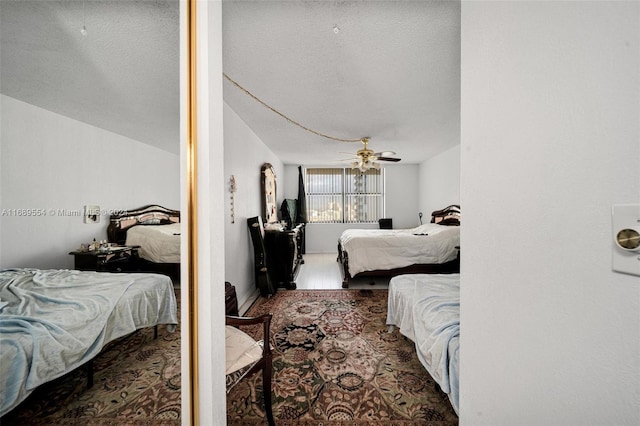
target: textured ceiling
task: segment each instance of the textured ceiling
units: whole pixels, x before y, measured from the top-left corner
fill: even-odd
[[[223,68],[226,73],[256,96],[303,126],[330,135],[348,139],[371,136],[370,149],[396,151],[405,163],[418,163],[459,143],[460,93],[460,3],[456,1],[223,1]],[[115,1],[93,0],[1,0],[0,5],[0,91],[6,95],[176,153],[179,148],[179,7],[178,0]],[[332,164],[360,148],[362,144],[334,142],[302,130],[259,104],[225,80],[224,100],[285,164]],[[89,33],[84,37],[79,31],[84,22]]]
[[[4,1],[0,2],[0,92],[6,95],[89,124],[177,153],[179,148],[179,3],[175,0],[133,1],[76,1],[30,0]],[[84,21],[88,35],[79,33]]]
[[[350,139],[371,136],[370,149],[396,151],[404,162],[416,163],[459,143],[460,100],[460,3],[451,1],[249,1],[223,1],[223,69],[228,75],[256,96],[292,119],[314,130],[337,137]],[[325,164],[346,157],[341,151],[354,152],[362,146],[359,142],[348,144],[325,139],[298,128],[256,102],[226,80],[224,90],[225,101],[272,150],[286,164]]]

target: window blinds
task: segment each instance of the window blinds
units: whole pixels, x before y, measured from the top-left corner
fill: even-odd
[[[379,218],[384,216],[384,173],[382,169],[372,169],[363,173],[356,169],[332,168],[306,168],[307,209],[309,222],[322,223],[362,223],[377,222]]]

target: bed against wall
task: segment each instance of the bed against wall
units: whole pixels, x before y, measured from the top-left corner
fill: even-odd
[[[459,272],[460,223],[460,206],[452,205],[432,213],[431,223],[408,229],[347,229],[341,235],[338,242],[338,261],[342,266],[341,271],[343,280],[342,287],[348,288],[350,279],[355,277],[370,276],[392,276],[410,273],[450,273]]]
[[[180,230],[180,212],[157,205],[148,205],[135,209],[122,211],[118,214],[110,216],[110,223],[107,229],[109,242],[129,246],[139,246],[138,252],[140,259],[138,269],[142,271],[165,273],[175,279],[179,278],[181,245]]]

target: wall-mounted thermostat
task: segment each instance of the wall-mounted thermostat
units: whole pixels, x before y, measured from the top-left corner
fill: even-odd
[[[612,229],[614,246],[613,249],[612,268],[614,271],[636,275],[640,275],[640,204],[625,204],[612,206]]]

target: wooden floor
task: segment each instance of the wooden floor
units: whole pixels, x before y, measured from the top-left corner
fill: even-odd
[[[337,253],[319,254],[308,253],[304,255],[305,264],[301,265],[296,281],[297,289],[321,290],[324,289],[342,289],[342,280],[340,270],[340,265],[337,261]],[[361,278],[351,279],[349,289],[388,289],[389,278]]]

